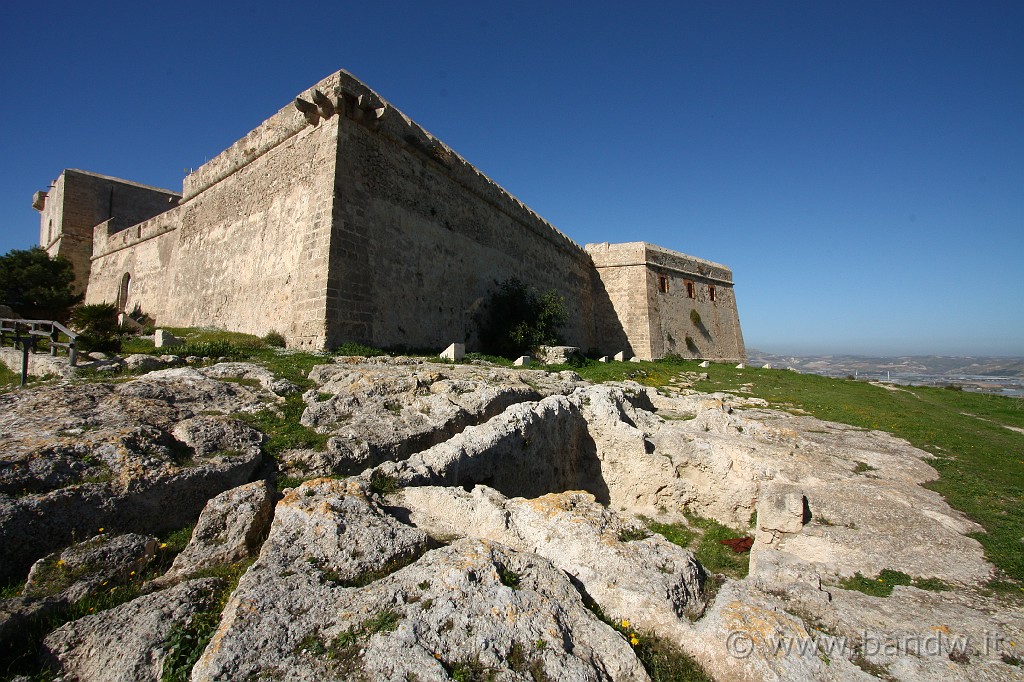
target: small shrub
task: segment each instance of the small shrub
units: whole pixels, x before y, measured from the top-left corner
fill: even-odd
[[[267,346],[272,347],[282,348],[286,347],[286,341],[283,335],[273,329],[265,335],[262,340]]]
[[[622,530],[618,533],[618,540],[621,542],[627,542],[641,540],[650,536],[650,534],[647,530],[637,527],[635,528],[630,528]]]
[[[401,487],[395,477],[390,475],[379,472],[374,472],[371,476],[369,487],[370,492],[377,495],[384,496],[398,491]]]
[[[686,335],[685,340],[685,344],[688,350],[692,353],[697,353],[699,349],[698,348],[694,340],[690,335]]]
[[[121,349],[121,330],[118,324],[118,314],[114,304],[98,304],[80,305],[73,309],[71,315],[71,324],[74,329],[79,332],[78,345],[79,349],[86,352],[92,351],[115,352]]]
[[[516,278],[510,278],[499,285],[498,289],[490,294],[480,314],[475,319],[481,345],[485,353],[511,358],[527,354],[542,345],[559,345],[561,341],[558,331],[568,318],[564,299],[555,290],[539,293]]]
[[[354,342],[347,342],[341,344],[333,349],[333,354],[340,356],[357,356],[366,357],[383,356],[388,354],[384,350]]]
[[[503,566],[499,566],[499,578],[503,585],[516,589],[519,585],[520,581],[520,575]]]
[[[692,323],[696,326],[700,327],[702,323],[702,319],[699,313],[696,309],[691,309],[689,317]]]
[[[889,569],[884,569],[876,578],[864,577],[859,571],[852,577],[840,580],[839,586],[844,589],[859,591],[870,596],[887,597],[891,595],[894,587],[898,585],[912,585],[912,580],[910,576],[902,572]]]
[[[853,471],[856,474],[861,474],[872,471],[876,468],[864,462],[858,461]]]

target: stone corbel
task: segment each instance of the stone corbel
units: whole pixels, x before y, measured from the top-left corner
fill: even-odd
[[[304,117],[309,124],[314,126],[318,124],[320,119],[320,113],[318,107],[314,104],[305,100],[300,97],[296,97],[294,104],[296,108]]]
[[[336,112],[334,102],[324,94],[318,90],[314,88],[312,98],[313,102],[318,108],[322,118],[327,119],[333,116]]]

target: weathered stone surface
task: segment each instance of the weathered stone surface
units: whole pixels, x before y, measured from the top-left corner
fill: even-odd
[[[157,329],[154,333],[154,347],[157,348],[172,347],[184,345],[183,341],[174,336],[171,332],[163,329]]]
[[[244,385],[213,380],[191,367],[156,371],[125,383],[60,384],[0,395],[0,430],[4,435],[4,446],[0,453],[0,544],[6,549],[0,556],[0,580],[23,577],[35,560],[71,543],[74,538],[90,537],[103,527],[109,532],[161,533],[193,523],[208,499],[226,489],[248,482],[261,461],[259,432],[226,417],[195,417],[200,412],[255,411],[264,407],[265,392]]]
[[[810,520],[809,505],[807,509],[807,519],[805,519],[805,507],[806,499],[800,486],[791,484],[779,483],[764,486],[759,497],[757,507],[757,526],[759,531],[765,531],[769,533],[797,533],[801,531],[805,523]]]
[[[69,604],[99,591],[106,591],[107,587],[125,583],[141,572],[153,557],[157,543],[156,538],[132,533],[114,536],[104,533],[85,541],[72,545],[61,552],[52,554],[39,560],[31,568],[22,595],[28,597],[41,597],[56,596]]]
[[[201,373],[205,376],[218,379],[238,379],[258,382],[263,388],[279,396],[284,396],[298,391],[298,387],[293,383],[284,379],[279,379],[270,371],[253,363],[239,362],[220,362],[214,365],[202,369]]]
[[[460,360],[465,358],[465,344],[459,343],[452,343],[439,355],[442,359],[454,361]]]
[[[542,346],[540,351],[544,354],[543,361],[546,364],[567,364],[575,358],[583,358],[582,353],[580,348],[573,346]]]
[[[124,358],[123,362],[125,368],[131,371],[149,371],[159,369],[165,367],[168,363],[161,358],[150,355],[140,354],[133,354]]]
[[[681,616],[697,616],[703,612],[706,603],[702,594],[703,571],[691,553],[655,535],[629,541],[619,540],[626,531],[636,531],[635,525],[596,502],[592,494],[581,492],[555,493],[532,499],[506,498],[491,488],[476,485],[471,492],[455,487],[409,487],[389,499],[390,503],[410,510],[409,518],[417,526],[436,536],[451,536],[493,540],[520,551],[531,552],[544,557],[578,581],[611,618],[629,619],[640,613],[671,619]]]
[[[648,678],[624,639],[584,609],[580,596],[563,573],[539,556],[514,551],[500,544],[466,540],[428,552],[403,568],[398,567],[424,551],[426,535],[389,517],[353,483],[314,480],[289,493],[279,505],[271,533],[256,563],[246,573],[228,604],[219,628],[193,672],[192,680],[241,679],[256,675],[316,680],[339,675],[398,680],[413,672],[420,679],[446,680],[459,665],[478,662],[501,677],[514,674],[509,659],[514,646],[520,651],[522,673],[531,663],[553,680],[644,680]],[[387,569],[367,583],[366,572]],[[383,541],[382,532],[394,541]]]
[[[272,520],[274,491],[264,480],[252,483],[228,490],[210,500],[206,505],[201,514],[187,546],[175,559],[164,579],[187,575],[201,569],[219,564],[232,563],[256,554]]]
[[[448,439],[470,425],[486,421],[512,404],[537,399],[543,395],[569,392],[580,383],[579,376],[571,372],[552,374],[540,371],[515,371],[487,365],[453,365],[400,358],[369,358],[343,357],[335,364],[314,367],[309,376],[319,387],[303,395],[308,406],[302,415],[302,424],[333,435],[324,454],[304,451],[283,454],[289,475],[326,475],[334,473],[355,473],[382,461],[400,459]]]
[[[167,653],[167,641],[174,627],[185,627],[196,613],[211,607],[224,583],[220,579],[208,578],[185,582],[170,589],[141,597],[104,612],[89,616],[62,626],[49,635],[44,641],[44,655],[62,678],[95,682],[134,680],[159,680]]]

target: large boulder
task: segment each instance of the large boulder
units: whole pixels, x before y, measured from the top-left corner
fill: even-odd
[[[160,680],[173,630],[187,628],[197,613],[216,608],[219,594],[225,583],[215,577],[182,583],[170,589],[141,597],[109,610],[63,625],[45,638],[42,654],[61,679],[97,682],[122,682],[126,680]]]
[[[256,562],[243,577],[226,608],[219,628],[192,673],[193,681],[275,676],[295,680],[318,680],[337,676],[394,679],[444,680],[477,672],[518,679],[532,670],[543,679],[576,680],[647,680],[647,674],[623,637],[592,615],[565,574],[537,555],[513,550],[498,543],[464,540],[427,552],[427,535],[395,519],[355,481],[316,480],[290,491],[278,506],[271,532]]]
[[[163,579],[191,574],[201,569],[220,564],[233,563],[257,553],[272,520],[274,491],[264,480],[228,490],[210,500],[203,509],[189,542],[183,551],[176,556],[170,569]]]

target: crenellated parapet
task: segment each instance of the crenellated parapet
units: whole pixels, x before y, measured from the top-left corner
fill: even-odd
[[[93,228],[93,249],[92,256],[93,260],[106,256],[123,249],[128,248],[177,230],[180,225],[182,215],[185,210],[183,206],[179,206],[166,212],[125,229],[119,229],[115,220],[107,220]]]

